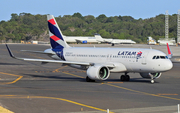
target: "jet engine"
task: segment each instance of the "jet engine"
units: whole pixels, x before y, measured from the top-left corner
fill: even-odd
[[[81,42],[86,44],[87,42],[87,40],[84,40]]]
[[[140,74],[142,77],[143,78],[155,79],[160,77],[162,73],[140,73]]]
[[[95,66],[90,66],[87,70],[87,75],[90,79],[95,80],[105,80],[109,77],[110,73],[109,68],[105,66],[99,65],[93,65]]]

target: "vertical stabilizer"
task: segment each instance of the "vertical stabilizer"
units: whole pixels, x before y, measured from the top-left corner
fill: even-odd
[[[63,37],[63,34],[61,32],[61,30],[60,30],[58,25],[53,15],[47,15],[48,25],[49,29],[49,33],[51,46],[53,49],[61,49],[65,48],[70,47],[66,42]]]
[[[97,40],[102,39],[101,35],[99,34],[95,34],[95,37]]]

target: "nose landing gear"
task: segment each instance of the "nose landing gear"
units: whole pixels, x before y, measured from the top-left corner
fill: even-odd
[[[154,82],[154,80],[152,78],[151,81],[152,85]]]

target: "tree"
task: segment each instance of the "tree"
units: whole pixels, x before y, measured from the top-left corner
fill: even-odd
[[[96,33],[99,33],[102,37],[109,38],[114,38],[131,39],[140,43],[144,42],[145,43],[146,43],[147,37],[151,36],[157,40],[158,39],[164,37],[164,32],[165,26],[164,24],[165,20],[165,16],[164,14],[160,14],[155,17],[145,19],[139,18],[141,19],[134,19],[133,17],[129,16],[114,16],[108,17],[107,18],[105,14],[102,14],[95,18],[94,16],[90,15],[86,16],[82,16],[81,14],[77,12],[72,15],[67,15],[56,17],[56,20],[61,30],[64,35],[72,36],[76,35],[85,36],[93,36],[95,32]],[[39,37],[48,37],[48,35],[47,31],[48,31],[46,15],[42,15],[38,14],[37,15],[33,15],[29,13],[20,13],[19,15],[15,13],[11,13],[11,20],[9,21],[1,21],[0,24],[0,40],[8,39],[19,40],[40,40]],[[169,37],[176,37],[177,33],[177,14],[172,14],[174,15],[169,15]]]
[[[81,19],[85,19],[84,18],[78,11],[76,14],[75,12],[72,16],[72,17],[76,17]]]
[[[105,23],[107,19],[106,15],[102,14],[100,15],[96,18],[96,19],[101,22],[104,23]]]
[[[90,15],[86,16],[85,15],[85,20],[88,24],[92,23],[96,21],[94,16]]]
[[[12,13],[11,16],[11,21],[17,21],[19,17],[18,16],[16,13]]]
[[[130,16],[124,16],[120,19],[123,21],[134,21],[134,18]]]

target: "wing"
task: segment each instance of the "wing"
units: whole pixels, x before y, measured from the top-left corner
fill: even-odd
[[[68,64],[84,65],[91,66],[89,65],[94,65],[94,63],[79,62],[67,61],[56,60],[52,60],[38,59],[24,58],[15,57],[11,51],[7,44],[6,45],[6,46],[8,50],[10,56],[15,59],[27,61],[33,61],[45,63],[55,63]]]
[[[168,53],[167,57],[174,63],[180,63],[180,56],[173,56],[172,52],[171,52],[168,42],[167,45],[167,49]]]
[[[8,50],[10,56],[15,59],[27,61],[32,61],[46,63],[53,63],[68,64],[73,64],[78,65],[91,66],[98,65],[98,64],[92,63],[88,62],[90,63],[86,62],[81,62],[67,61],[57,60],[53,60],[39,59],[24,58],[15,57],[11,51],[7,44],[6,45],[6,46]],[[110,68],[114,68],[117,66],[115,64],[111,63],[102,63],[104,64],[99,64],[101,65],[106,66]]]
[[[22,50],[20,51],[26,52],[37,53],[42,54],[55,55],[55,53],[50,52],[52,53],[50,53],[42,51],[38,51],[30,50]]]
[[[173,57],[169,59],[174,63],[180,63],[180,56],[171,56]]]

